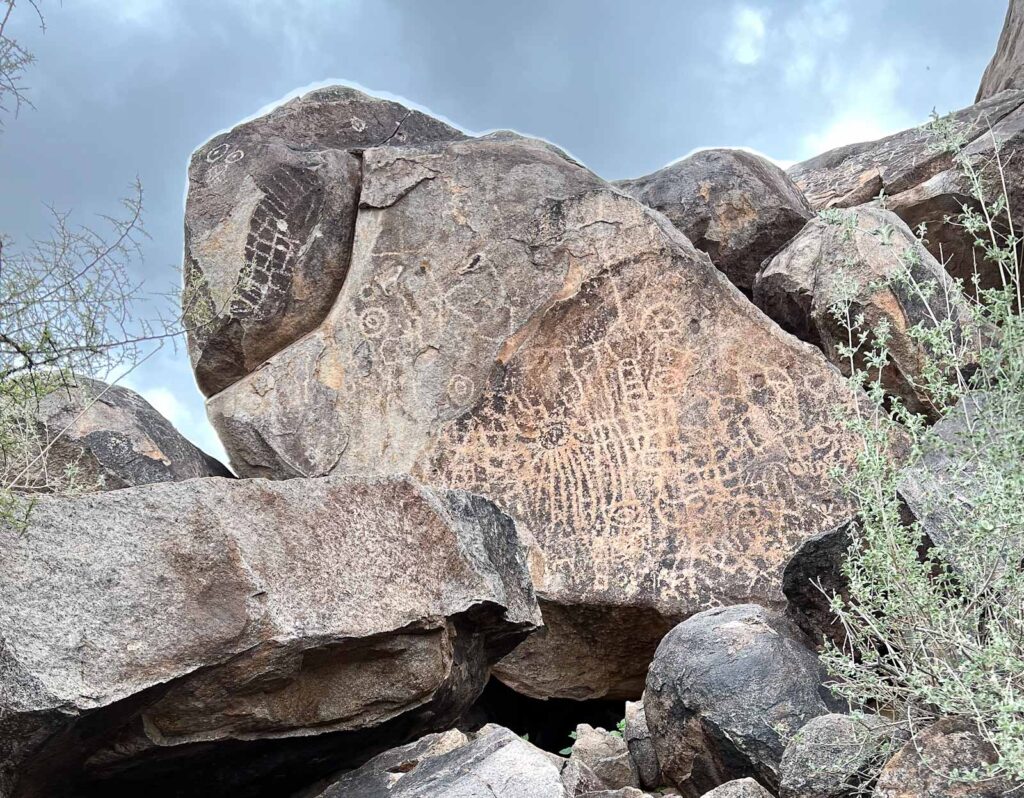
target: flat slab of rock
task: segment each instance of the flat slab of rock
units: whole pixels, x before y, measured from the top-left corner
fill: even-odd
[[[1006,16],[995,53],[984,74],[975,101],[981,101],[1008,89],[1024,89],[1024,0],[1010,0]]]
[[[782,606],[781,571],[789,553],[802,539],[847,517],[846,499],[828,471],[853,462],[855,438],[835,418],[834,409],[853,398],[840,376],[817,351],[784,333],[751,304],[661,216],[617,191],[546,143],[501,133],[479,139],[364,151],[362,188],[351,265],[339,298],[321,326],[209,401],[208,410],[240,474],[282,477],[413,470],[428,484],[485,494],[512,516],[529,543],[531,567],[548,629],[502,664],[498,676],[516,689],[536,697],[637,697],[656,643],[675,622],[719,602],[757,601]]]
[[[834,307],[841,302],[849,302],[849,319],[863,316],[863,330],[872,330],[885,323],[891,333],[888,341],[889,365],[881,371],[885,390],[901,399],[912,412],[938,413],[924,378],[929,354],[924,344],[913,336],[914,328],[950,324],[949,332],[968,353],[980,349],[980,339],[963,293],[897,214],[879,207],[863,206],[850,209],[837,209],[812,221],[756,275],[753,301],[785,329],[820,348],[833,363],[848,373],[850,364],[839,348],[849,342],[849,329],[835,317]]]
[[[808,648],[801,633],[785,616],[754,605],[740,605],[701,612],[680,624],[661,642],[651,667],[644,696],[645,713],[663,776],[686,795],[694,798],[731,779],[756,776],[759,781],[776,789],[779,783],[779,767],[787,737],[814,718],[828,713],[839,705],[824,686],[826,675],[814,652]]]
[[[50,446],[45,469],[30,468],[24,483],[44,490],[62,488],[67,467],[75,470],[73,487],[77,490],[107,490],[159,482],[214,476],[232,477],[227,468],[192,444],[140,395],[126,388],[78,376],[66,386],[48,393],[39,404],[36,421],[41,447]]]
[[[319,324],[333,303],[348,270],[361,181],[361,153],[365,148],[464,138],[463,133],[429,116],[341,85],[312,91],[210,140],[191,156],[185,220],[185,310],[190,329],[189,348],[199,387],[208,395],[220,391]]]
[[[155,485],[66,499],[41,497],[25,534],[0,529],[0,698],[1,790],[30,797],[86,780],[125,780],[150,795],[176,794],[182,778],[229,791],[232,779],[261,778],[260,768],[284,767],[306,740],[338,731],[348,755],[359,751],[359,732],[391,728],[392,739],[451,723],[479,696],[493,663],[541,621],[512,520],[482,498],[424,488],[410,478],[338,478],[276,482],[208,479]],[[258,756],[242,756],[244,767],[218,751],[246,754],[244,741],[259,741]],[[177,763],[171,782],[159,780],[159,761],[170,758]],[[306,783],[325,759],[302,762]]]
[[[752,289],[755,276],[763,261],[776,254],[814,215],[804,196],[782,169],[762,156],[739,149],[708,149],[697,152],[647,176],[629,180],[616,181],[615,185],[648,206],[663,213],[697,248],[708,253],[713,263],[738,287],[747,292]]]

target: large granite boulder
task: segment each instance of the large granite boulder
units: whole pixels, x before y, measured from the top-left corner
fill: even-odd
[[[979,102],[1007,89],[1024,89],[1024,0],[1010,0],[1007,13],[997,46],[996,51],[983,76],[976,99]]]
[[[817,351],[786,334],[752,305],[662,217],[598,178],[550,145],[506,133],[470,140],[364,150],[362,184],[350,270],[337,300],[322,325],[210,400],[208,410],[240,474],[284,477],[414,470],[428,484],[484,494],[515,518],[530,547],[531,570],[542,601],[546,633],[518,648],[497,672],[513,688],[534,696],[637,698],[657,642],[677,621],[719,602],[757,601],[782,606],[781,568],[800,540],[847,517],[847,501],[829,471],[852,464],[857,440],[835,416],[836,407],[854,401],[840,375]]]
[[[663,776],[685,795],[694,798],[731,779],[752,777],[775,790],[779,784],[779,767],[787,739],[809,721],[840,706],[824,685],[826,675],[814,652],[808,648],[801,632],[785,616],[755,605],[740,605],[701,612],[680,624],[661,642],[649,671],[644,699],[646,716]]]
[[[835,209],[811,222],[758,273],[754,287],[754,302],[785,329],[822,349],[829,359],[848,374],[851,366],[841,347],[848,345],[851,333],[845,320],[836,317],[836,306],[848,306],[850,320],[862,318],[862,332],[870,332],[884,324],[888,329],[888,363],[880,375],[887,392],[900,398],[910,410],[935,415],[938,411],[925,378],[932,352],[915,334],[915,328],[943,328],[968,355],[978,352],[981,341],[968,303],[960,289],[899,217],[879,207],[864,206],[850,209]],[[856,360],[859,368],[865,368],[864,351]]]
[[[748,293],[752,289],[755,275],[764,260],[772,256],[796,234],[812,216],[812,211],[803,195],[781,168],[759,155],[739,149],[709,149],[699,151],[645,177],[615,182],[616,186],[645,204],[663,213],[699,249],[708,253],[713,263],[738,287]]]
[[[886,721],[878,716],[864,715],[827,714],[813,719],[796,733],[786,746],[780,765],[780,798],[851,798],[863,794],[865,785],[871,781],[889,753],[889,743],[892,733]]]
[[[932,125],[924,125],[879,140],[841,147],[791,167],[788,173],[816,210],[835,207],[844,208],[865,204],[884,193],[886,207],[901,217],[913,231],[924,225],[928,249],[952,276],[962,279],[968,287],[973,289],[975,270],[982,288],[999,285],[999,269],[974,248],[974,235],[947,221],[947,217],[960,215],[963,204],[974,207],[971,192],[950,149],[943,147]],[[964,155],[980,171],[990,202],[1002,194],[998,173],[992,160],[994,142],[999,141],[1002,159],[1007,171],[1006,180],[1015,229],[1024,221],[1024,182],[1021,178],[1021,153],[1024,149],[1024,91],[1007,91],[950,115],[945,121],[961,142]]]
[[[360,191],[362,150],[386,144],[393,146],[465,137],[461,132],[425,114],[337,85],[308,93],[210,140],[191,156],[185,220],[185,313],[190,328],[189,347],[199,387],[208,395],[220,391],[317,326],[332,305],[347,273]]]
[[[243,784],[280,776],[288,785],[288,767],[299,764],[303,784],[376,744],[453,723],[481,693],[492,664],[541,621],[512,520],[485,500],[462,493],[428,490],[409,478],[334,478],[283,482],[208,479],[160,484],[71,498],[40,497],[25,533],[0,527],[0,794],[47,797],[86,782],[119,785],[150,795],[231,794]]]
[[[964,719],[946,718],[919,732],[882,768],[873,793],[873,798],[1008,798],[1019,793],[1024,785],[1014,784],[1002,778],[988,778],[973,782],[966,781],[958,775],[966,771],[977,771],[996,762],[998,758],[993,747]]]
[[[40,449],[48,449],[48,455],[28,464],[23,484],[25,488],[45,491],[72,488],[78,491],[115,489],[157,482],[176,481],[199,477],[232,476],[227,468],[192,444],[140,395],[126,388],[82,377],[76,377],[43,396],[32,422],[37,429]]]

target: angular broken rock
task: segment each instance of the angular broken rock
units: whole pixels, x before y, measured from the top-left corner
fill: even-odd
[[[611,790],[639,786],[638,772],[630,757],[626,742],[621,735],[611,733],[601,728],[595,728],[587,724],[579,724],[575,730],[576,736],[571,750],[570,761],[579,761],[587,765],[606,789]]]
[[[465,138],[464,134],[430,116],[340,85],[312,91],[210,140],[191,156],[185,223],[185,313],[190,327],[189,348],[199,387],[208,395],[218,392],[318,325],[330,308],[347,274],[361,184],[361,153],[365,148]]]
[[[751,304],[660,215],[620,193],[546,143],[503,134],[426,146],[366,149],[352,263],[338,300],[321,326],[209,401],[210,416],[240,474],[280,477],[415,470],[429,484],[480,492],[514,517],[526,540],[548,630],[516,651],[497,671],[504,682],[533,697],[637,697],[657,641],[679,620],[719,602],[758,601],[781,606],[781,571],[788,554],[802,539],[847,517],[847,501],[829,469],[852,463],[856,440],[833,413],[853,398],[840,376],[817,351],[784,333]]]
[[[744,778],[728,782],[705,793],[701,798],[773,798],[772,794],[768,792],[765,788],[752,778]]]
[[[1006,16],[995,53],[984,74],[976,98],[976,103],[1008,89],[1024,89],[1024,0],[1010,0]]]
[[[697,152],[647,176],[615,182],[616,186],[650,207],[661,212],[699,249],[708,253],[713,263],[738,287],[748,293],[753,286],[754,278],[763,261],[773,255],[795,235],[813,215],[806,199],[782,169],[761,156],[740,149],[709,149]]]
[[[825,671],[797,628],[785,616],[755,605],[741,605],[704,611],[681,623],[661,642],[649,672],[644,699],[646,717],[664,778],[692,798],[730,779],[752,776],[774,789],[779,785],[779,766],[786,739],[812,719],[839,707],[825,686]]]
[[[982,288],[999,285],[998,269],[974,248],[974,236],[946,219],[960,215],[963,204],[975,207],[968,185],[950,151],[942,147],[933,127],[923,125],[876,141],[843,146],[791,167],[788,173],[816,210],[835,207],[846,208],[868,203],[884,192],[886,206],[902,218],[914,231],[924,224],[928,249],[953,277],[958,277],[971,289],[976,267]],[[953,131],[966,142],[964,153],[981,173],[990,202],[1002,194],[998,173],[992,161],[994,139],[1000,142],[1015,230],[1024,222],[1020,154],[1024,149],[1024,90],[1004,92],[953,114],[947,119]]]
[[[833,597],[838,596],[848,599],[849,580],[843,573],[842,568],[853,540],[848,522],[811,537],[801,543],[786,565],[783,574],[782,588],[787,600],[787,613],[816,646],[820,646],[827,638],[841,648],[847,640],[845,628],[833,610],[831,604]]]
[[[208,480],[161,484],[72,498],[40,498],[26,533],[0,530],[0,794],[44,796],[87,782],[127,783],[152,796],[232,788],[299,763],[305,783],[344,764],[341,760],[385,739],[394,741],[452,723],[480,695],[492,664],[541,621],[512,520],[483,498],[427,489],[408,478],[334,478],[283,482]],[[164,761],[176,763],[171,776],[160,776]]]
[[[108,490],[152,483],[213,476],[232,477],[227,468],[192,444],[140,395],[126,388],[82,377],[75,377],[65,385],[46,394],[40,402],[34,419],[41,448],[49,447],[49,455],[36,466],[29,465],[24,481],[25,486],[43,491],[73,486],[75,490]],[[74,485],[65,484],[70,477]]]
[[[900,397],[910,410],[934,415],[939,409],[931,400],[925,377],[930,350],[912,332],[917,327],[932,329],[942,325],[966,353],[976,353],[982,344],[968,304],[960,289],[896,214],[877,207],[861,207],[835,210],[810,222],[757,276],[753,289],[755,303],[786,330],[819,347],[833,363],[849,373],[849,362],[840,349],[849,342],[850,330],[835,314],[837,304],[849,302],[850,319],[863,315],[863,330],[876,330],[881,323],[889,327],[888,364],[882,371],[881,379],[888,393]]]
[[[625,710],[625,725],[623,735],[631,758],[637,770],[640,786],[651,790],[660,786],[662,782],[657,756],[647,723],[642,700],[635,702],[627,702]]]
[[[892,735],[887,729],[887,723],[878,716],[862,715],[830,714],[816,717],[803,727],[787,744],[780,765],[780,798],[847,798],[860,794],[862,786],[869,782],[884,761],[888,752],[888,742]]]

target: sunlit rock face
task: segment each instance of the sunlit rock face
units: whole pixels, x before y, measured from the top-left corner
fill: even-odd
[[[979,102],[1007,89],[1024,89],[1024,0],[1010,0],[1009,6],[996,51],[983,76],[976,99]]]

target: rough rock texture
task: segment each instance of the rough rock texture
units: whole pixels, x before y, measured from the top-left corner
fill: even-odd
[[[703,611],[680,624],[659,645],[647,679],[644,708],[664,778],[688,796],[696,796],[731,779],[751,776],[774,789],[779,783],[779,766],[786,738],[813,718],[829,712],[838,705],[823,685],[825,674],[814,653],[806,647],[802,633],[782,615],[752,604]]]
[[[704,794],[703,798],[773,798],[772,794],[752,778],[745,778],[728,782]]]
[[[1024,0],[1010,0],[1003,28],[994,55],[984,74],[977,94],[976,101],[984,100],[1006,89],[1024,89]]]
[[[848,360],[838,349],[848,342],[848,331],[831,310],[840,300],[849,299],[851,318],[863,314],[865,330],[872,330],[882,323],[889,325],[889,365],[882,370],[882,380],[888,392],[900,397],[915,412],[936,412],[923,383],[927,349],[908,332],[916,326],[952,322],[951,334],[970,347],[978,348],[979,337],[972,324],[969,307],[959,288],[896,214],[877,207],[860,207],[847,210],[835,209],[828,218],[815,218],[756,276],[754,302],[785,329],[822,349],[830,360],[848,372]]]
[[[240,473],[282,477],[340,472],[371,473],[413,469],[431,484],[482,492],[515,518],[531,546],[531,567],[543,604],[548,633],[520,648],[500,669],[500,678],[531,696],[636,698],[656,642],[676,621],[716,603],[753,600],[781,605],[781,569],[790,551],[805,537],[845,517],[845,501],[827,471],[851,462],[854,439],[834,418],[833,407],[852,398],[839,376],[813,348],[798,343],[760,313],[661,216],[620,193],[547,144],[499,133],[479,139],[427,146],[366,150],[352,264],[338,300],[323,325],[209,401],[210,415]]]
[[[197,477],[232,476],[226,467],[194,446],[142,397],[130,389],[80,377],[71,384],[47,394],[40,403],[35,418],[42,446],[50,446],[50,454],[46,459],[47,473],[33,469],[25,481],[44,489],[55,482],[61,484],[66,466],[76,468],[75,488],[79,490],[107,490],[158,482],[183,480]]]
[[[469,741],[445,751],[438,750],[437,743],[426,739],[409,746],[382,754],[362,767],[345,775],[320,794],[320,798],[480,798],[576,798],[563,785],[557,760],[503,727],[487,725]]]
[[[625,726],[623,735],[631,758],[636,768],[640,786],[649,789],[654,789],[662,784],[661,774],[653,741],[647,723],[642,700],[635,702],[627,702],[625,710]]]
[[[787,599],[787,610],[790,616],[817,647],[827,638],[841,647],[847,638],[844,628],[830,608],[830,600],[833,595],[847,595],[848,582],[842,572],[842,566],[852,542],[848,522],[811,537],[804,541],[786,564],[783,574],[783,591]]]
[[[199,387],[208,395],[218,392],[321,323],[333,303],[347,272],[360,189],[362,149],[388,144],[392,146],[464,138],[464,134],[431,117],[345,87],[335,86],[310,92],[210,140],[191,156],[185,226],[186,308],[194,329],[188,342]]]
[[[993,764],[997,758],[993,749],[964,721],[953,719],[943,719],[917,735],[900,750],[883,768],[873,793],[874,798],[1006,798],[1014,786],[1003,780],[989,780],[971,785],[947,777],[958,770],[975,769],[984,764]]]
[[[858,794],[858,790],[875,772],[888,751],[889,734],[884,723],[878,716],[831,714],[812,719],[787,744],[780,765],[780,798],[850,798]]]
[[[926,225],[928,249],[952,276],[962,278],[971,287],[976,262],[983,287],[997,284],[997,271],[974,251],[973,237],[944,220],[961,212],[961,203],[970,203],[967,187],[950,153],[937,147],[935,134],[925,125],[875,141],[841,147],[789,168],[788,173],[816,210],[832,207],[846,208],[867,203],[884,191],[887,206],[915,230],[922,224]],[[1001,157],[1008,166],[1007,183],[1016,226],[1024,217],[1024,182],[1020,177],[1020,152],[1024,147],[1024,91],[1010,91],[991,98],[950,115],[953,126],[967,142],[964,152],[979,168],[992,157],[993,131],[1002,148]],[[991,198],[996,196],[996,170],[990,166],[983,171]]]
[[[772,256],[796,234],[813,215],[805,198],[782,169],[761,156],[739,149],[709,149],[700,151],[644,177],[616,182],[617,186],[646,205],[663,213],[699,249],[708,253],[713,263],[738,287],[747,292],[753,287],[754,277],[764,260]]]
[[[1018,401],[1016,406],[994,406],[984,393],[973,393],[964,397],[932,429],[934,437],[925,443],[920,461],[912,468],[906,469],[899,484],[899,494],[930,540],[941,546],[952,545],[952,552],[946,552],[943,556],[955,555],[957,537],[963,533],[964,522],[996,483],[1003,492],[1001,499],[1012,506],[1011,482],[995,483],[993,476],[1006,474],[1007,463],[1017,462],[1018,452],[1024,449],[1024,401]],[[993,557],[992,566],[1006,565],[1006,557],[1018,557],[1022,542],[1019,535],[1001,540],[993,532],[988,541],[987,555]],[[1017,501],[1024,504],[1024,496],[1018,487]],[[950,565],[957,566],[955,556]]]
[[[615,790],[627,787],[639,787],[639,782],[637,769],[630,757],[626,742],[623,737],[586,724],[579,724],[576,729],[576,738],[571,750],[570,760],[584,762],[608,790]]]
[[[205,790],[228,789],[234,779],[261,778],[260,768],[282,766],[309,736],[338,732],[347,756],[359,751],[360,739],[349,732],[389,727],[392,739],[453,722],[479,696],[491,665],[540,621],[514,524],[489,502],[463,493],[432,491],[405,477],[365,481],[349,477],[285,482],[207,480],[153,485],[69,499],[41,498],[26,534],[0,528],[0,739],[0,794],[47,796],[67,777],[144,781],[137,789],[151,795],[196,794],[180,784],[154,779],[160,759],[177,762],[174,778],[193,779]],[[244,754],[243,741],[256,741],[242,768],[211,743],[223,741],[227,752]],[[306,783],[316,777],[318,759],[301,761]],[[192,752],[201,764],[186,765]]]

